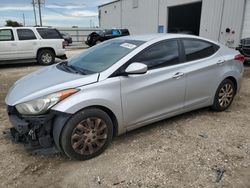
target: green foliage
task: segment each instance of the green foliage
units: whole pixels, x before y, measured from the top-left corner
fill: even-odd
[[[5,26],[19,27],[20,27],[24,26],[22,24],[17,22],[17,21],[10,20],[6,20],[6,25]]]

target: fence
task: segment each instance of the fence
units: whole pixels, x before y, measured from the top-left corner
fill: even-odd
[[[73,42],[83,42],[87,40],[87,36],[91,33],[95,31],[98,31],[102,29],[98,28],[71,28],[61,27],[57,27],[58,30],[62,33],[69,33],[67,34],[71,35]]]

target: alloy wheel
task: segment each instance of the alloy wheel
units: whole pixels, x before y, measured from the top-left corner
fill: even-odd
[[[44,53],[41,58],[44,63],[47,64],[51,63],[51,62],[53,58],[51,54],[49,53]]]
[[[227,83],[220,89],[219,94],[219,105],[224,108],[228,107],[231,103],[233,99],[234,95],[234,90],[233,86],[229,83]]]

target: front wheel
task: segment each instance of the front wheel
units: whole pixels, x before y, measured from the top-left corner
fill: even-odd
[[[62,131],[60,140],[62,149],[67,156],[73,159],[80,160],[85,160],[90,159],[97,156],[103,152],[111,142],[113,133],[113,125],[111,120],[109,116],[103,111],[99,109],[95,108],[90,108],[92,109],[87,109],[79,112],[72,117],[67,123]]]
[[[229,108],[232,103],[236,93],[236,87],[232,81],[228,79],[227,79],[223,81],[218,88],[214,99],[214,103],[212,107],[214,110],[219,111],[224,111]]]
[[[43,49],[45,50],[40,50],[38,53],[37,59],[39,64],[44,65],[50,65],[54,63],[55,61],[55,55],[53,51],[51,50]]]

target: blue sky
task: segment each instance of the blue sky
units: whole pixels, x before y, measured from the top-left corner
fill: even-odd
[[[45,4],[42,7],[42,17],[44,26],[65,27],[70,27],[74,26],[83,27],[88,27],[92,25],[98,26],[98,11],[97,6],[111,1],[113,0],[45,0]],[[26,26],[32,26],[35,24],[32,4],[31,3],[32,0],[0,0],[0,26],[5,26],[5,20],[9,19],[17,21],[23,24],[23,13],[26,19]],[[37,20],[39,24],[38,9],[36,6],[37,16]]]

